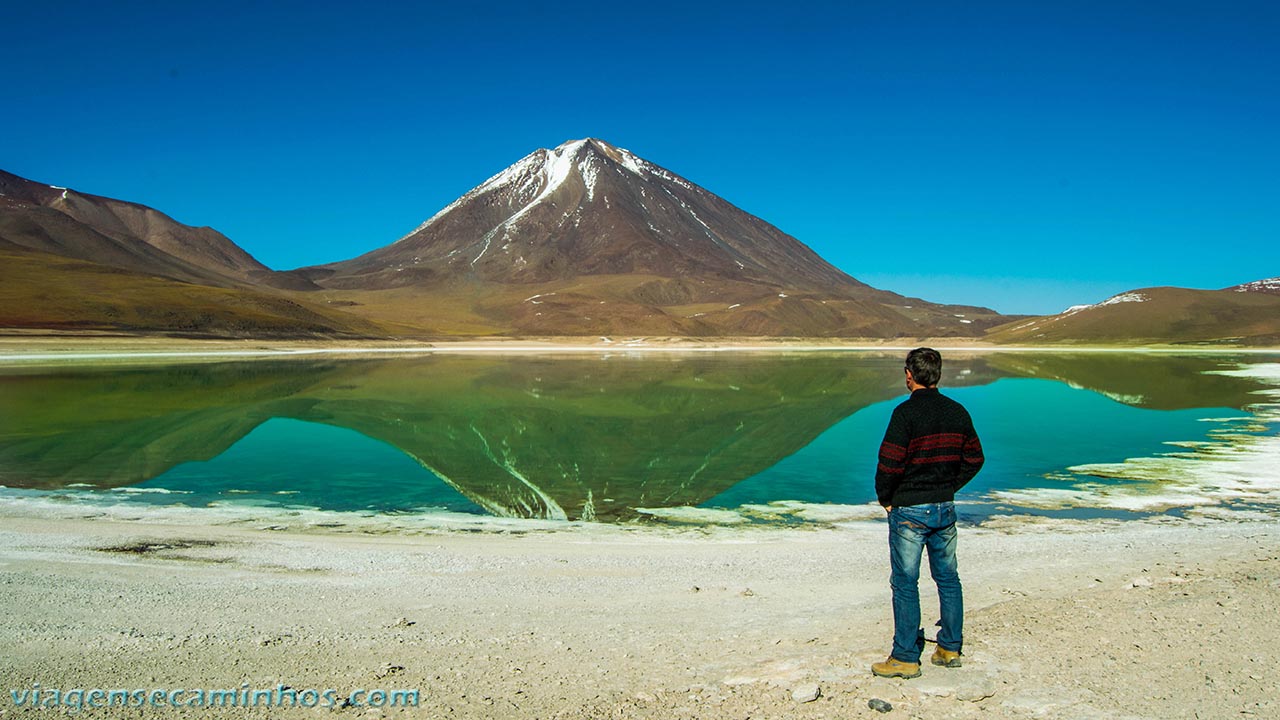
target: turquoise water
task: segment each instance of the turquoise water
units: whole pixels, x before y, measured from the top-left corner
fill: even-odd
[[[263,423],[211,461],[184,463],[156,478],[133,486],[140,489],[161,488],[183,494],[182,503],[198,505],[221,501],[237,495],[245,500],[339,511],[405,512],[438,509],[482,514],[481,508],[397,448],[352,430],[292,419],[274,418]],[[165,493],[141,493],[143,501],[170,503],[174,499]]]
[[[1050,380],[1001,379],[984,386],[945,389],[944,393],[965,405],[974,419],[987,459],[982,470],[957,498],[969,502],[981,502],[990,491],[1046,486],[1048,474],[1064,474],[1067,467],[1087,462],[1118,462],[1130,457],[1168,452],[1168,440],[1202,440],[1213,427],[1202,421],[1209,417],[1244,417],[1248,414],[1232,408],[1200,408],[1177,410],[1151,410],[1127,405],[1095,392]],[[892,410],[904,398],[897,398],[864,408],[827,431],[806,448],[708,501],[709,506],[734,507],[749,503],[767,503],[783,497],[814,502],[859,503],[874,501],[873,480],[877,462],[876,451]]]
[[[383,514],[453,512],[521,517],[623,521],[646,519],[645,509],[685,506],[727,508],[784,501],[854,505],[872,502],[876,449],[893,406],[905,399],[900,357],[875,354],[826,354],[487,358],[447,357],[345,362],[262,361],[159,367],[0,370],[0,483],[14,492],[80,500],[197,507],[238,504]],[[974,512],[1002,512],[1006,506],[989,498],[991,491],[1062,486],[1073,479],[1066,467],[1169,452],[1168,441],[1204,441],[1218,425],[1204,420],[1248,416],[1258,382],[1204,373],[1236,364],[1239,357],[1044,354],[949,356],[941,389],[970,408],[986,451],[988,464],[959,497]]]

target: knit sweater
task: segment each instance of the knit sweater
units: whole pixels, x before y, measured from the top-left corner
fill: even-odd
[[[961,404],[940,394],[936,388],[916,389],[909,398],[894,409],[880,451],[875,481],[878,500],[884,506],[904,506],[952,501],[956,492],[976,475],[984,463],[982,449],[968,412]]]

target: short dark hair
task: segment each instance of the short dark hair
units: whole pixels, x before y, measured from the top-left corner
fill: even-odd
[[[942,361],[940,353],[932,348],[922,347],[910,351],[907,356],[905,366],[910,371],[915,382],[926,387],[937,385],[941,377]]]

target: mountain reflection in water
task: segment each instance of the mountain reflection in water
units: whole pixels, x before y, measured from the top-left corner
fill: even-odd
[[[0,485],[52,490],[85,483],[104,489],[137,486],[173,487],[182,465],[215,460],[268,420],[283,418],[344,428],[393,447],[431,472],[395,484],[373,472],[346,476],[339,486],[346,499],[378,498],[410,483],[446,483],[485,512],[501,516],[615,521],[635,517],[637,508],[699,505],[788,458],[836,424],[865,407],[904,396],[900,353],[726,354],[607,357],[511,357],[443,356],[371,361],[262,361],[156,367],[11,370],[0,375]],[[947,355],[945,387],[983,385],[1005,377],[1046,378],[1089,389],[1125,404],[1158,409],[1246,406],[1256,385],[1246,379],[1202,374],[1223,365],[1224,358],[1099,354],[995,354]],[[342,457],[344,466],[360,468],[361,458]],[[407,511],[392,501],[367,505]],[[323,457],[308,472],[324,473]],[[311,479],[323,489],[324,476]]]

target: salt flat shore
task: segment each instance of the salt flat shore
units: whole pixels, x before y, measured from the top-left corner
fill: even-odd
[[[311,717],[538,718],[881,718],[867,703],[876,698],[893,704],[888,718],[1224,718],[1280,716],[1280,527],[1272,514],[1242,513],[1135,521],[1075,521],[1004,517],[962,529],[959,554],[967,601],[966,657],[959,670],[927,666],[915,680],[877,680],[867,667],[888,652],[891,628],[884,521],[872,520],[802,528],[687,528],[510,522],[480,532],[440,529],[409,533],[333,523],[260,526],[250,521],[172,524],[153,515],[86,514],[74,506],[51,510],[19,504],[0,507],[0,716],[25,716],[9,693],[33,689],[332,688],[343,698],[354,689],[419,689],[419,708],[84,709],[85,717]],[[929,581],[923,581],[924,618],[937,616]],[[819,699],[800,703],[792,694],[815,683]]]
[[[1280,347],[1079,345],[1019,346],[996,345],[972,338],[896,339],[757,338],[613,337],[498,338],[406,340],[345,340],[191,339],[151,336],[12,334],[0,336],[0,365],[70,362],[173,362],[282,357],[339,356],[357,357],[440,354],[555,354],[663,352],[761,352],[876,351],[899,353],[924,345],[952,352],[1163,352],[1183,354],[1275,354]]]

